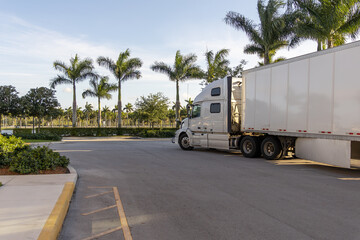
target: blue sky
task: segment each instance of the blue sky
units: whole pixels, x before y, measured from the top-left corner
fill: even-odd
[[[161,0],[141,1],[106,0],[100,1],[91,0],[85,1],[10,1],[0,0],[0,85],[14,85],[22,96],[31,88],[43,86],[49,87],[49,80],[58,74],[52,67],[53,60],[60,60],[66,63],[77,53],[82,58],[89,57],[94,60],[101,55],[116,59],[120,51],[130,48],[132,57],[140,57],[144,63],[141,70],[143,77],[138,80],[129,80],[123,84],[122,95],[123,104],[129,102],[134,103],[139,96],[146,95],[150,93],[163,92],[171,101],[175,101],[175,83],[168,80],[167,76],[153,72],[148,68],[156,61],[163,61],[169,64],[173,63],[176,50],[180,50],[183,54],[194,53],[198,55],[198,64],[205,69],[204,53],[207,49],[216,51],[222,48],[230,48],[230,56],[231,66],[237,65],[242,58],[249,62],[245,68],[250,68],[256,65],[259,60],[257,56],[243,54],[243,48],[249,42],[245,34],[225,24],[223,20],[227,11],[236,11],[257,22],[256,1],[234,0],[213,1],[209,0],[181,0],[165,1]],[[193,99],[201,91],[200,80],[192,80],[180,84],[180,97],[182,102],[189,97]],[[277,56],[292,57],[308,53],[316,50],[316,45],[310,41],[306,41],[298,47],[289,51],[285,49],[280,51]],[[56,88],[56,94],[63,108],[71,106],[72,100],[71,85],[61,85]],[[89,82],[85,81],[77,85],[77,98],[78,106],[83,107],[87,101],[96,107],[96,99],[92,98],[82,99],[81,94],[88,86]],[[114,77],[105,69],[96,65],[96,72],[109,76],[112,82],[116,82]],[[112,108],[116,103],[116,92],[111,100],[103,100],[102,106],[106,105]]]

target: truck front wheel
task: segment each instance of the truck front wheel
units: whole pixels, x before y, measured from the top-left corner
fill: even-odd
[[[268,160],[273,160],[281,158],[282,154],[282,147],[280,142],[276,137],[270,136],[268,137],[267,137],[262,141],[261,148],[261,152],[264,158]]]
[[[244,156],[248,158],[253,158],[258,157],[260,152],[259,149],[259,142],[257,137],[247,136],[246,136],[241,140],[240,145],[240,149],[243,155]]]
[[[184,150],[192,150],[193,148],[194,147],[190,146],[190,140],[187,134],[182,134],[181,136],[180,134],[179,141],[179,146]]]

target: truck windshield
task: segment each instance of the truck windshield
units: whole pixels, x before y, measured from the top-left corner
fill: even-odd
[[[201,106],[199,105],[193,105],[192,113],[191,117],[193,118],[200,117],[201,110]]]

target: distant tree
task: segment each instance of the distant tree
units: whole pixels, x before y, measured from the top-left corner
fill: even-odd
[[[71,84],[73,88],[73,104],[72,108],[73,112],[72,117],[72,127],[76,127],[77,120],[77,116],[76,89],[76,84],[84,80],[89,77],[94,77],[97,75],[93,72],[94,66],[93,68],[93,63],[91,59],[80,60],[80,59],[76,53],[75,58],[70,58],[70,65],[67,65],[63,62],[59,61],[55,61],[53,64],[55,69],[63,73],[62,75],[58,75],[50,81],[51,88],[55,88],[58,85],[67,84]]]
[[[233,68],[229,68],[227,69],[228,75],[233,77],[240,78],[242,77],[242,73],[247,62],[245,60],[241,60],[239,64],[240,65],[238,65]]]
[[[169,120],[171,127],[173,124],[173,122],[176,118],[175,110],[170,108],[169,108],[167,113],[167,117]]]
[[[20,100],[18,96],[18,92],[17,92],[15,87],[14,87],[10,85],[6,86],[0,86],[0,131],[1,133],[2,116],[16,115],[20,110]]]
[[[207,84],[219,79],[223,78],[227,76],[227,72],[228,66],[230,63],[228,59],[225,58],[229,55],[229,49],[222,49],[220,50],[214,54],[214,52],[212,51],[206,51],[205,56],[206,57],[207,69],[204,76],[205,80],[205,84]]]
[[[73,113],[72,107],[68,107],[70,108],[65,108],[64,116],[67,120],[67,124],[69,124],[69,121],[72,121]]]
[[[143,118],[150,123],[152,128],[153,128],[155,123],[158,123],[166,119],[167,115],[167,110],[169,101],[170,100],[161,93],[157,93],[155,94],[151,94],[146,97],[142,96],[141,98],[136,101],[136,106],[138,111],[142,113],[143,113]]]
[[[102,110],[102,115],[105,122],[105,127],[107,124],[108,116],[109,116],[111,112],[109,107],[108,106],[104,106]]]
[[[35,127],[35,125],[34,127],[35,121],[34,122],[35,117],[38,119],[39,129],[40,130],[41,123],[41,119],[52,114],[57,110],[60,105],[57,100],[55,96],[55,90],[50,89],[45,87],[42,87],[38,88],[34,88],[30,89],[28,93],[23,97],[24,101],[22,102],[26,103],[25,108],[27,115],[33,117],[33,131]]]
[[[315,40],[318,44],[318,51],[322,49],[334,47],[345,43],[348,36],[355,40],[358,35],[360,26],[360,4],[359,0],[289,0],[288,4],[294,8],[298,12],[302,13],[302,17],[297,22],[297,27],[295,28],[298,38]]]
[[[127,80],[133,79],[134,78],[138,79],[141,77],[141,73],[139,69],[142,65],[142,61],[138,58],[130,58],[130,50],[128,49],[124,52],[120,52],[119,56],[116,62],[109,58],[101,56],[97,59],[98,64],[105,67],[110,70],[113,75],[114,75],[118,82],[118,127],[121,127],[122,104],[121,97],[121,83]]]
[[[88,102],[86,102],[85,107],[83,111],[84,116],[85,114],[86,120],[86,126],[90,125],[89,124],[89,120],[91,115],[93,111],[93,107],[90,103],[89,105]]]
[[[170,80],[176,82],[176,113],[177,127],[179,127],[180,113],[180,108],[179,85],[179,81],[185,81],[191,79],[202,79],[204,74],[201,70],[199,66],[195,64],[197,58],[195,54],[181,55],[179,49],[176,53],[175,60],[173,66],[168,65],[163,62],[155,62],[151,67],[152,70],[158,72],[166,74]]]
[[[264,0],[258,0],[257,7],[260,23],[259,25],[254,24],[253,21],[236,12],[228,12],[225,18],[225,22],[233,27],[246,33],[252,43],[245,46],[244,52],[247,54],[257,54],[262,58],[265,65],[271,63],[271,56],[275,55],[276,51],[283,47],[289,46],[290,42],[289,39],[294,36],[294,25],[297,18],[294,14],[287,14],[289,13],[280,14],[281,9],[286,5],[282,0],[269,0],[265,6]]]
[[[98,81],[98,78],[93,78],[90,82],[91,89],[88,89],[83,92],[82,95],[83,98],[88,97],[97,97],[98,101],[98,126],[100,129],[101,125],[101,99],[111,99],[111,95],[110,92],[116,91],[117,87],[115,84],[112,84],[108,83],[109,79],[108,77],[101,77],[100,81]]]
[[[123,110],[126,112],[126,118],[128,119],[129,112],[130,114],[134,109],[133,110],[133,105],[131,103],[127,103],[124,108]]]

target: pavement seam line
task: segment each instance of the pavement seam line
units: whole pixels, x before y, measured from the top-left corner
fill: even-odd
[[[59,235],[61,229],[68,210],[70,202],[75,186],[76,185],[72,182],[67,182],[64,186],[63,190],[56,203],[52,211],[43,227],[43,228],[38,238],[38,240],[56,240],[58,235]]]
[[[117,187],[113,187],[114,194],[119,215],[124,237],[125,240],[132,240],[132,237],[131,232],[129,228],[125,213],[120,197]]]

